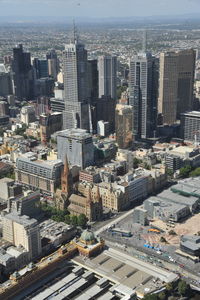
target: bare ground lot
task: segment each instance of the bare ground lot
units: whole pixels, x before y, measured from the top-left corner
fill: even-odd
[[[163,221],[159,220],[157,220],[151,223],[152,225],[162,229],[166,232],[165,233],[159,234],[149,234],[151,233],[141,235],[146,241],[152,244],[155,243],[160,243],[160,237],[162,236],[166,239],[169,244],[175,245],[179,245],[181,235],[192,235],[197,234],[200,230],[200,213],[193,216],[184,222],[182,223],[177,224],[174,228],[167,226]],[[171,230],[175,231],[177,235],[169,235],[169,234],[170,229]]]

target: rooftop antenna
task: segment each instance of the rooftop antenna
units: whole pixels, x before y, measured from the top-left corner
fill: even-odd
[[[147,50],[147,33],[146,28],[143,33],[143,39],[142,46],[142,50],[145,54]]]

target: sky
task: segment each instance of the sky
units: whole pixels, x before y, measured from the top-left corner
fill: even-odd
[[[167,15],[176,15],[196,13],[200,13],[200,0],[0,0],[0,16],[32,16],[36,17],[41,16],[57,16],[90,17],[117,17],[140,16]]]

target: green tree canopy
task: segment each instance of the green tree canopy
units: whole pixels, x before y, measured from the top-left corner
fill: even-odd
[[[84,214],[80,214],[78,217],[78,225],[82,227],[85,227],[87,223],[87,219],[85,215]]]
[[[192,171],[192,167],[189,165],[186,166],[181,168],[180,171],[180,177],[185,178],[189,177],[190,172]]]
[[[178,287],[178,291],[181,296],[185,296],[189,290],[189,286],[188,285],[185,281],[181,280],[180,282],[179,280]]]
[[[77,226],[78,224],[78,217],[74,215],[72,215],[71,218],[71,223],[73,226]]]

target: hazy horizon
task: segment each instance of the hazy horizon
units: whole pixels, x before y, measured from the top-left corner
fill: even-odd
[[[40,16],[47,17],[72,17],[82,18],[87,17],[96,18],[123,17],[137,17],[170,16],[189,14],[200,14],[200,0],[123,0],[102,0],[100,1],[94,0],[21,0],[0,0],[0,16],[3,17],[36,17]]]

